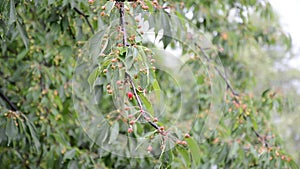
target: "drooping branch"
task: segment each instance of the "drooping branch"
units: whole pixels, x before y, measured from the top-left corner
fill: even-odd
[[[214,68],[217,72],[222,78],[225,82],[227,86],[227,89],[229,89],[231,93],[235,96],[240,96],[233,88],[230,84],[229,81],[223,73],[221,73],[221,71],[217,68],[219,67],[214,66]],[[261,141],[264,146],[269,147],[269,144],[268,143],[261,134],[258,134],[260,133],[253,128],[255,127],[251,127],[251,129],[259,140]],[[202,47],[196,44],[195,44],[201,51],[208,63],[209,62],[211,61],[205,52]],[[238,104],[240,102],[235,98],[234,97],[234,102],[235,100]],[[246,117],[243,118],[247,119]]]
[[[229,89],[233,95],[238,96],[240,95],[234,90],[229,81],[225,75],[226,74],[224,74],[220,71],[218,67],[214,66],[214,68],[217,72],[222,78],[225,82],[227,87],[227,89]],[[202,47],[196,44],[195,44],[201,51],[205,58],[206,58],[207,62],[210,62],[211,61],[205,52]]]
[[[162,135],[166,135],[165,131],[159,127],[156,123],[152,122],[150,118],[147,114],[143,107],[142,101],[137,93],[137,89],[133,81],[131,76],[126,71],[125,73],[125,78],[130,84],[130,85],[132,88],[133,93],[137,101],[140,112],[144,119]],[[120,22],[121,32],[123,36],[123,47],[128,46],[127,41],[126,23],[125,18],[124,3],[122,2],[118,2],[120,7],[120,11],[119,9],[120,15]]]
[[[91,30],[94,35],[94,30],[91,24],[88,19],[89,15],[87,15],[78,9],[79,8],[74,7],[73,10],[74,8],[75,12],[82,16],[83,16]]]
[[[125,75],[126,80],[128,80],[132,88],[133,92],[138,104],[138,106],[140,110],[141,115],[145,118],[143,119],[146,119],[147,122],[161,133],[163,134],[163,131],[161,131],[159,126],[155,123],[151,121],[150,122],[150,117],[146,114],[142,104],[142,102],[138,94],[137,95],[137,90],[135,86],[133,81],[132,80],[131,76],[126,72]]]
[[[269,146],[269,145],[265,138],[258,133],[254,128],[255,127],[251,127],[252,130],[255,134],[258,139],[262,142],[264,146],[268,148]]]

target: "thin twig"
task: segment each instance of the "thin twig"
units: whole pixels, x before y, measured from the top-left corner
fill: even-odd
[[[268,142],[256,131],[252,126],[251,128],[255,134],[260,140],[264,145],[264,146],[268,148],[269,146]]]
[[[74,34],[70,25],[69,23],[68,27],[70,34],[72,38],[72,39],[76,39],[75,34]]]
[[[93,34],[94,34],[94,30],[91,24],[88,19],[89,15],[87,15],[78,9],[78,8],[75,7],[73,8],[75,11],[76,12],[80,15],[84,17]]]
[[[1,92],[0,91],[0,96],[11,108],[11,110],[16,111],[18,110],[17,106],[11,102],[7,96],[6,96]]]
[[[156,129],[159,130],[161,133],[160,128],[156,123],[150,121],[150,117],[146,114],[142,104],[142,102],[138,94],[137,95],[137,90],[135,86],[133,81],[132,80],[131,76],[126,72],[125,71],[125,76],[127,77],[125,77],[129,82],[132,87],[133,92],[136,99],[137,100],[141,115],[145,118],[143,119],[146,119],[147,122]]]
[[[219,67],[213,66],[214,68],[217,72],[222,78],[225,82],[227,87],[227,89],[229,89],[233,95],[238,96],[240,95],[234,90],[229,81],[225,75],[226,74],[221,73],[221,71],[217,68]],[[202,48],[202,47],[196,44],[195,44],[201,51],[205,58],[206,58],[207,62],[210,62],[211,61],[205,52]]]
[[[225,82],[227,86],[227,90],[228,88],[234,96],[239,96],[239,95],[233,88],[230,84],[228,79],[226,78],[224,74],[222,74],[220,70],[215,66],[214,67],[217,72],[222,78]],[[267,141],[253,128],[255,127],[251,127],[252,131],[254,132],[256,136],[264,145],[264,146],[269,147],[269,145]],[[207,62],[210,62],[211,61],[205,52],[202,47],[196,44],[195,44],[201,51],[205,58],[206,58]],[[235,97],[234,99],[238,104],[239,102]]]
[[[238,96],[240,95],[233,89],[233,88],[230,84],[228,80],[225,76],[226,75],[222,74],[220,70],[216,67],[214,67],[215,69],[222,78],[222,80],[223,78],[225,82],[228,89],[231,91],[233,95]]]

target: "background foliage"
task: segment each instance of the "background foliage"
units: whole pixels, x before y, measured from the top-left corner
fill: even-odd
[[[284,52],[290,49],[290,37],[283,33],[276,17],[268,1],[255,1],[211,0],[197,1],[190,0],[182,1],[157,1],[124,2],[129,9],[126,15],[130,47],[122,46],[122,40],[116,30],[120,16],[114,1],[95,1],[91,3],[85,0],[68,0],[58,1],[44,0],[38,1],[16,0],[2,0],[0,4],[0,36],[1,40],[0,95],[0,168],[160,168],[210,168],[216,166],[220,168],[297,168],[296,162],[282,148],[283,142],[272,123],[272,118],[284,109],[285,102],[283,94],[280,90],[268,90],[266,82],[267,72],[274,73],[274,65],[282,61]],[[125,89],[110,91],[106,85],[111,85],[113,89],[117,89],[116,82],[124,79],[124,71],[128,71],[132,77],[139,75],[133,82],[150,91],[157,89],[163,92],[167,111],[159,118],[159,125],[174,129],[175,140],[170,141],[176,147],[168,151],[161,150],[159,145],[151,144],[157,147],[159,155],[133,159],[105,151],[91,135],[98,132],[81,126],[78,119],[83,118],[75,112],[86,110],[86,107],[76,107],[72,97],[80,97],[84,91],[92,89],[101,93],[97,99],[101,100],[101,104],[96,104],[103,114],[113,116],[106,136],[97,136],[103,140],[114,142],[115,150],[120,150],[116,133],[126,133],[129,126],[127,118],[119,120],[110,113],[115,111],[111,101],[116,91],[125,100],[124,104],[135,106],[136,102],[126,102],[126,92],[130,90],[130,85],[124,85]],[[172,79],[159,70],[144,74],[142,69],[147,70],[152,67],[152,58],[147,58],[147,49],[166,48],[170,50],[179,49],[182,53],[182,58],[191,69],[197,79],[195,87],[184,89],[197,94],[187,96],[188,99],[194,97],[198,107],[186,110],[195,113],[198,117],[186,116],[187,120],[193,119],[192,129],[188,130],[178,124],[170,123],[180,101],[180,93]],[[211,101],[211,85],[202,69],[203,63],[196,58],[205,58],[204,53],[191,57],[194,53],[183,45],[177,45],[169,36],[185,39],[205,45],[201,39],[190,38],[187,30],[192,27],[197,38],[205,34],[214,52],[207,51],[212,60],[219,57],[229,77],[231,88],[239,92],[238,96],[228,90],[224,99],[225,104],[220,122],[215,131],[203,130],[206,117],[210,113],[220,114],[222,112],[209,112],[209,105]],[[162,31],[164,36],[158,36],[159,45],[144,40],[143,31],[139,29],[139,22],[133,18],[139,15],[142,22],[148,22],[155,33]],[[88,74],[85,80],[86,89],[72,86],[72,78],[82,72]],[[146,135],[148,131],[155,131],[151,126],[135,123],[133,136]],[[146,96],[143,100],[145,108],[150,111],[151,105],[155,111],[155,103]],[[168,64],[160,58],[159,53],[149,53],[150,56],[162,64]],[[166,11],[178,18],[173,20],[167,16]],[[86,69],[78,69],[79,63],[84,63]],[[104,73],[104,69],[113,74],[111,77]],[[89,57],[93,59],[91,63],[83,60]],[[189,100],[183,100],[183,104],[194,103]],[[99,47],[103,42],[105,46],[102,52]],[[189,133],[190,137],[185,137],[185,133]],[[185,26],[192,23],[196,26]],[[143,58],[135,61],[134,58]],[[106,34],[101,34],[106,30]]]

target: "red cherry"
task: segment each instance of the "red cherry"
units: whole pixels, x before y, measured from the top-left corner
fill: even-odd
[[[182,145],[186,146],[187,144],[187,142],[185,141],[181,141],[181,145]]]
[[[133,96],[133,93],[132,92],[128,92],[127,95],[130,100],[132,100]]]
[[[150,144],[147,148],[147,151],[150,152],[151,152],[153,148],[152,147]]]
[[[132,133],[133,131],[134,130],[130,127],[129,129],[128,127],[128,133]]]
[[[190,138],[190,136],[187,132],[184,137],[186,138]]]

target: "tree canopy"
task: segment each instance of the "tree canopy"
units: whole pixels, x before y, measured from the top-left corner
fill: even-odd
[[[272,122],[272,117],[283,110],[283,93],[266,88],[261,81],[264,76],[254,76],[253,71],[272,72],[275,64],[281,61],[284,57],[283,53],[290,50],[291,42],[289,35],[284,33],[269,2],[264,0],[235,1],[231,0],[174,1],[158,0],[107,1],[97,0],[41,0],[37,1],[19,0],[1,0],[0,5],[0,31],[1,45],[0,64],[0,168],[251,168],[299,168],[290,155],[286,153],[283,142]]]

